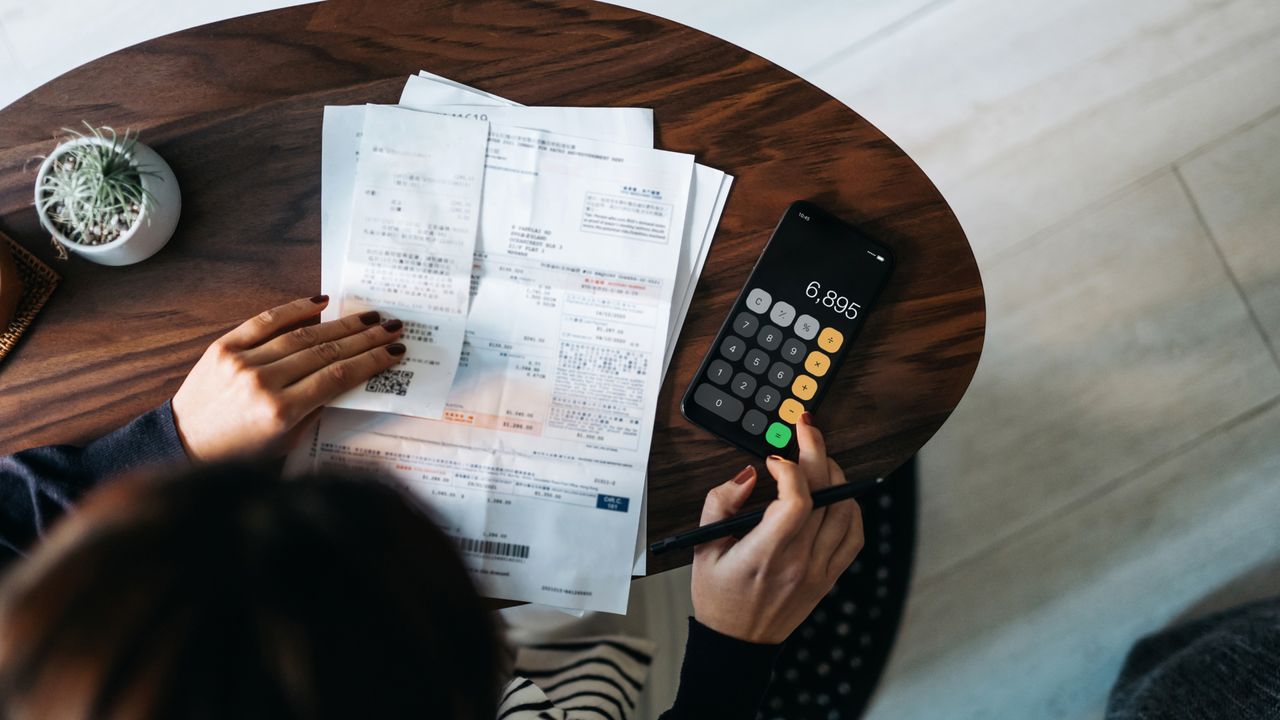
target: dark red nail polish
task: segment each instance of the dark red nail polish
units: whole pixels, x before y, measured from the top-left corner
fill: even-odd
[[[754,474],[752,466],[747,466],[742,470],[732,479],[735,484],[743,484],[749,480]]]
[[[816,427],[813,422],[813,415],[807,411],[802,413],[801,417],[801,421],[807,426]]]
[[[768,459],[780,461],[784,461],[785,459],[781,456],[775,454],[773,455],[768,456]]]
[[[394,343],[387,346],[387,351],[393,356],[399,357],[405,353],[406,349],[405,345],[398,343]]]
[[[381,323],[384,330],[388,332],[398,332],[403,326],[402,320],[397,319],[391,319]]]
[[[322,304],[328,301],[329,297],[330,296],[322,294],[310,298],[311,302],[318,304]]]
[[[369,311],[359,315],[358,318],[364,325],[368,326],[377,323],[381,318],[380,314],[376,311]]]

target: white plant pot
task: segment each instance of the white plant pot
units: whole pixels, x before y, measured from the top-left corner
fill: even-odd
[[[71,140],[59,145],[42,163],[36,179],[35,198],[40,223],[54,238],[70,251],[96,263],[112,266],[130,265],[145,260],[160,250],[173,235],[181,210],[181,196],[177,181],[171,168],[153,149],[141,143],[135,143],[130,153],[140,169],[156,173],[155,176],[141,175],[142,187],[152,195],[152,201],[145,204],[135,224],[114,241],[98,245],[88,245],[77,243],[61,233],[39,208],[44,180],[57,158],[74,147],[86,144],[110,145],[110,140],[91,136]]]

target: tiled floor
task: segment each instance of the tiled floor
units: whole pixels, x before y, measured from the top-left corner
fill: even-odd
[[[1280,5],[1273,0],[1066,0],[1051,4],[1003,0],[812,0],[802,5],[764,0],[624,0],[628,4],[713,32],[790,68],[849,104],[906,148],[946,194],[974,244],[987,286],[990,326],[980,371],[959,410],[923,453],[923,508],[918,570],[899,645],[872,712],[874,718],[1097,718],[1124,653],[1133,640],[1210,599],[1218,606],[1246,593],[1280,592],[1280,361]],[[212,6],[145,0],[50,0],[39,4],[0,0],[0,105],[89,58],[156,34],[220,17],[287,4],[278,0],[237,0]],[[682,614],[687,572],[645,580],[642,615]],[[653,683],[660,707],[678,658]],[[666,645],[679,643],[682,623],[670,623]]]

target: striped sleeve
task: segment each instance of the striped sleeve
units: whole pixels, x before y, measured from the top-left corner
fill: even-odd
[[[653,643],[642,639],[620,636],[606,636],[524,646],[518,649],[514,671],[516,677],[504,689],[498,712],[498,720],[631,720],[651,662]]]

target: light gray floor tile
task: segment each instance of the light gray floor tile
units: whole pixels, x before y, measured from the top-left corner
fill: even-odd
[[[980,369],[959,408],[922,454],[924,480],[918,577],[932,575],[996,542],[1015,529],[1042,522],[1073,501],[1200,436],[1250,408],[1280,394],[1280,373],[1174,175],[1167,173],[1055,233],[1030,242],[984,270],[989,324]]]
[[[775,0],[723,0],[719,2],[690,2],[686,0],[615,0],[611,4],[634,8],[670,19],[730,41],[803,76],[805,71],[823,62],[839,51],[870,42],[886,32],[948,0],[806,0],[802,4]]]
[[[846,102],[894,138],[930,174],[956,211],[981,261],[1034,233],[1073,216],[1077,211],[1155,172],[1202,145],[1280,105],[1280,4],[1272,0],[1133,0],[1068,0],[1049,5],[1021,0],[953,0],[883,40],[804,73],[807,78]]]
[[[1108,691],[1132,642],[1197,606],[1209,590],[1273,566],[1280,550],[1274,510],[1280,506],[1280,402],[1271,405],[1126,482],[1107,488],[1070,512],[1055,515],[985,556],[913,588],[903,631],[882,690],[870,718],[919,719],[1007,718],[1099,718]]]
[[[1180,170],[1207,225],[1266,333],[1274,353],[1280,345],[1280,113],[1216,145],[1181,165]]]

